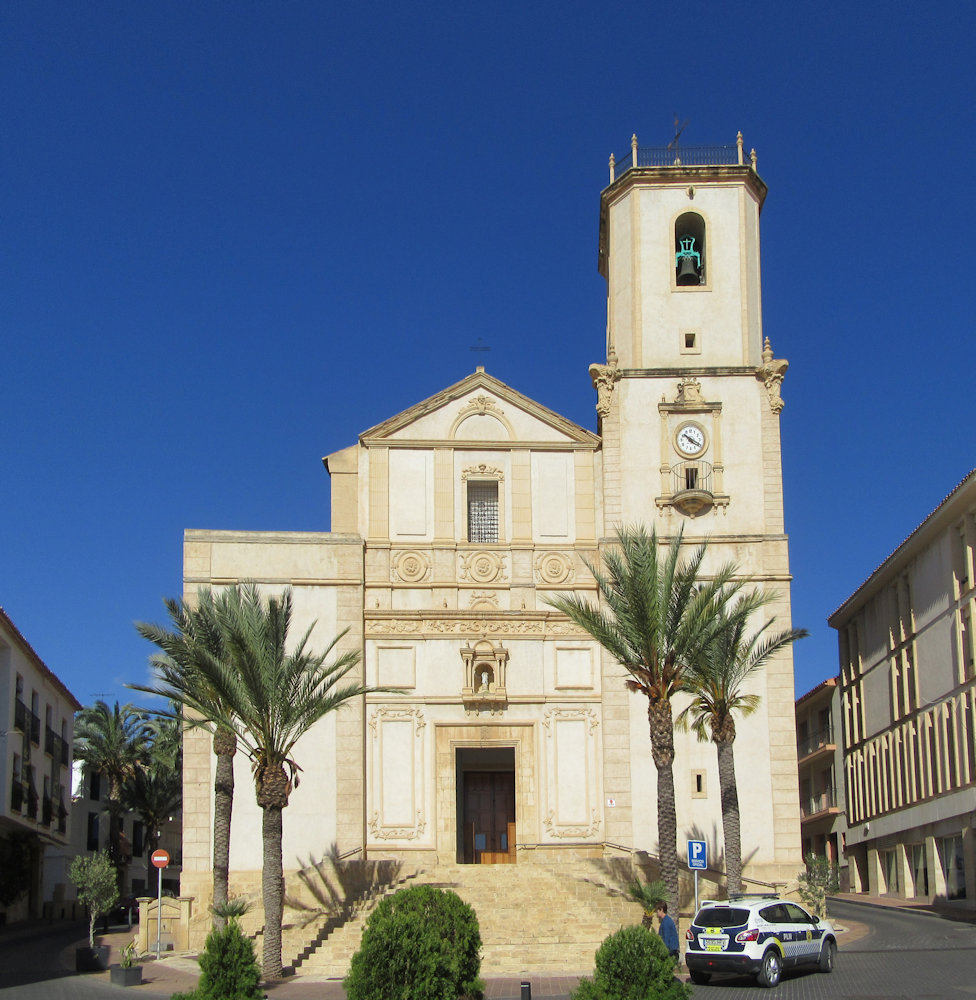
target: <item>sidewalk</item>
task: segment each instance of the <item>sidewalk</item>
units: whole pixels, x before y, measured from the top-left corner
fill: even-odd
[[[967,900],[956,904],[945,902],[930,903],[918,900],[887,896],[876,896],[860,893],[833,894],[829,898],[833,900],[880,908],[897,909],[939,917],[959,922],[976,923],[976,905]]]
[[[167,997],[176,992],[191,992],[199,979],[199,967],[195,958],[188,956],[165,955],[158,961],[152,959],[142,962],[142,985],[127,989],[127,995],[150,997]],[[340,979],[328,979],[310,975],[297,975],[264,987],[265,994],[274,1000],[346,1000]],[[564,1000],[578,984],[581,975],[530,975],[525,978],[530,984],[533,999]],[[519,1000],[522,978],[500,978],[485,978],[485,1000]],[[98,943],[110,945],[110,963],[118,963],[120,951],[135,935],[135,931],[117,929],[107,934],[98,935]],[[66,968],[74,969],[74,945],[61,951],[60,962]],[[110,974],[106,972],[86,974],[86,978],[109,982]],[[81,939],[88,928],[81,928],[78,944],[87,943]],[[25,928],[24,937],[31,933]]]

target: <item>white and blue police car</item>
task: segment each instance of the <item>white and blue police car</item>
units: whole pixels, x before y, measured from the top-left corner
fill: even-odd
[[[722,901],[705,901],[701,905],[686,933],[685,961],[693,984],[707,984],[713,973],[735,973],[755,976],[760,986],[773,987],[778,984],[784,970],[809,965],[829,974],[833,969],[837,948],[836,934],[830,923],[809,912],[800,904],[775,896],[744,894]]]

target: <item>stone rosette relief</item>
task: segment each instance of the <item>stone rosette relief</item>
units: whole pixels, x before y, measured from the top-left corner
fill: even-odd
[[[539,554],[536,558],[535,565],[537,584],[555,586],[572,583],[575,577],[574,565],[570,556],[562,552],[547,552]]]
[[[430,559],[429,554],[411,550],[395,552],[391,560],[391,573],[392,581],[413,584],[424,582],[430,577]]]
[[[459,555],[459,581],[479,584],[489,584],[508,580],[505,555],[499,553],[481,550],[477,550]]]

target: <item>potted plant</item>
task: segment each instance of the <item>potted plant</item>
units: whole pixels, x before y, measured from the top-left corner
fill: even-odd
[[[110,978],[113,985],[128,987],[140,985],[142,980],[142,966],[135,964],[136,939],[121,948],[119,963],[110,966]]]
[[[118,899],[117,873],[106,851],[100,851],[91,856],[79,856],[74,859],[69,870],[69,878],[77,888],[79,901],[87,907],[89,915],[89,944],[87,948],[82,947],[76,948],[76,971],[104,971],[108,965],[109,949],[107,945],[96,948],[94,940],[94,930],[97,919],[110,911]]]

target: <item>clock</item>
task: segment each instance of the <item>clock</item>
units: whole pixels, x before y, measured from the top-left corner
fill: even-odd
[[[688,457],[693,457],[702,453],[706,445],[705,431],[698,425],[694,423],[685,423],[678,428],[675,438],[675,446],[679,453]]]

